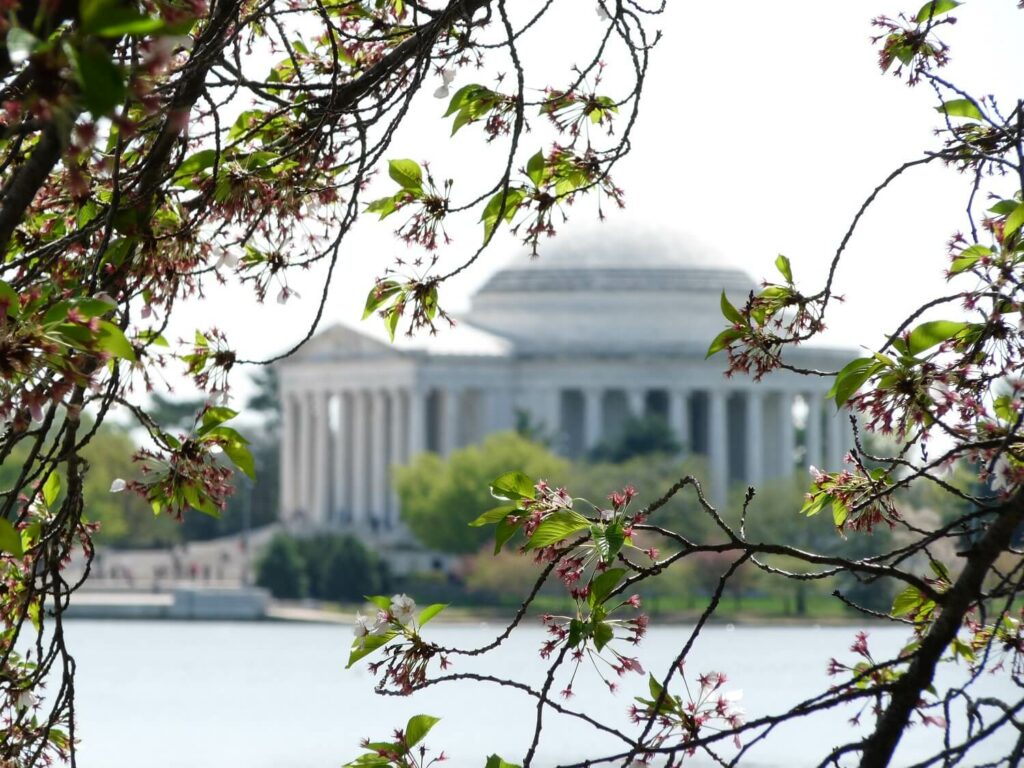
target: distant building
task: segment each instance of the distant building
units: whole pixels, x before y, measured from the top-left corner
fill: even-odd
[[[356,328],[340,325],[327,328],[279,368],[283,411],[280,511],[285,522],[297,526],[351,529],[382,543],[401,535],[398,505],[389,480],[391,468],[426,450],[446,454],[496,431],[513,429],[519,410],[554,437],[555,450],[574,458],[620,431],[629,414],[660,414],[668,421],[686,451],[706,455],[711,472],[706,485],[713,503],[723,503],[730,482],[755,483],[791,472],[799,455],[805,463],[837,467],[853,441],[847,421],[824,398],[832,380],[775,372],[758,385],[743,376],[727,380],[722,374],[724,357],[704,358],[710,341],[725,326],[718,303],[722,289],[739,305],[756,285],[750,276],[689,248],[685,242],[639,234],[604,234],[555,240],[535,262],[524,256],[493,276],[472,298],[470,309],[453,329],[443,328],[437,336],[386,341],[376,319]],[[848,361],[850,353],[798,347],[789,358],[803,366],[832,370]],[[806,413],[804,439],[799,447],[793,413]]]

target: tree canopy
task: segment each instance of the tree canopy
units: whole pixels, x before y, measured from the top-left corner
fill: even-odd
[[[130,475],[112,480],[110,491],[135,493],[160,515],[221,514],[236,471],[254,477],[257,463],[225,400],[237,369],[279,358],[246,359],[217,327],[196,328],[180,341],[166,335],[183,302],[222,280],[249,288],[255,301],[297,302],[296,273],[318,265],[327,279],[310,300],[317,308],[287,356],[315,333],[348,235],[361,214],[383,218],[416,254],[384,267],[366,296],[365,315],[378,314],[388,332],[429,332],[449,320],[443,286],[478,260],[500,231],[512,232],[535,253],[572,211],[623,204],[611,171],[629,154],[661,7],[632,0],[598,0],[593,36],[554,30],[580,63],[568,69],[526,67],[519,43],[552,24],[552,1],[534,5],[503,0],[348,0],[251,3],[240,0],[84,0],[78,3],[13,1],[0,21],[0,252],[0,462],[15,469],[0,493],[0,761],[29,766],[64,759],[74,751],[74,659],[61,617],[79,582],[69,583],[62,566],[76,553],[92,557],[88,455],[113,409],[124,409],[149,436]],[[935,95],[938,137],[870,190],[839,242],[823,286],[801,286],[799,262],[779,255],[776,276],[739,306],[721,302],[726,325],[707,350],[734,375],[764,376],[776,371],[833,378],[835,406],[850,409],[860,430],[847,467],[814,468],[803,514],[829,516],[839,536],[851,540],[891,527],[894,541],[880,553],[811,551],[747,534],[757,504],[753,489],[728,519],[706,501],[693,477],[682,477],[644,506],[628,485],[587,501],[510,466],[488,481],[501,506],[480,509],[501,547],[514,537],[564,585],[576,615],[545,618],[549,670],[541,687],[504,680],[538,702],[534,734],[521,763],[532,764],[548,712],[568,710],[551,695],[556,678],[599,656],[620,676],[645,670],[631,649],[648,625],[631,587],[689,558],[716,563],[718,577],[703,613],[671,668],[651,675],[629,731],[567,712],[622,741],[620,753],[586,758],[635,766],[701,751],[714,757],[725,741],[753,743],[780,724],[825,707],[871,705],[876,715],[867,734],[852,734],[820,763],[885,766],[913,720],[943,730],[930,763],[962,761],[979,742],[1017,731],[1022,702],[976,698],[969,684],[988,668],[1019,677],[1024,646],[1019,611],[1022,562],[1014,543],[1024,517],[1022,417],[1024,221],[1024,106],[968,92],[943,76],[951,52],[942,38],[962,10],[956,0],[931,0],[909,14],[876,19],[880,66]],[[875,659],[862,636],[832,665],[833,683],[801,707],[746,721],[721,692],[721,674],[687,679],[686,656],[726,591],[748,563],[772,578],[801,580],[838,576],[890,583],[897,597],[883,616],[908,628],[908,643],[892,660]],[[864,214],[896,179],[930,163],[946,163],[964,172],[965,220],[947,223],[949,292],[908,310],[886,341],[837,371],[807,370],[788,351],[820,334],[838,298],[837,268]],[[420,631],[444,606],[418,609],[409,595],[375,596],[377,615],[359,619],[350,664],[374,652],[381,689],[406,694],[446,680],[434,666],[465,652],[432,644]],[[496,163],[455,179],[440,159],[411,158],[390,148],[417,98],[443,98],[457,153],[469,142],[492,148]],[[154,418],[143,390],[161,389],[168,369],[184,372],[208,396],[196,416],[173,427]],[[370,742],[361,765],[421,765],[426,758],[415,748],[437,720],[425,714],[408,721],[396,742]],[[961,515],[927,524],[902,515],[896,491],[913,484],[934,485],[963,505]],[[705,540],[662,527],[658,512],[684,494],[716,536]],[[952,658],[971,671],[969,682],[950,690],[931,690],[935,668]],[[864,432],[893,434],[899,443],[887,456],[866,451]],[[279,542],[275,555],[293,575],[289,590],[303,592],[294,552]],[[956,462],[973,465],[976,483],[952,484],[943,473]],[[473,225],[473,242],[453,244],[447,232],[461,221]],[[662,536],[674,546],[662,559],[640,536]],[[490,647],[496,647],[524,619],[525,607]],[[969,732],[951,723],[965,710],[972,713]],[[840,590],[837,599],[877,615]],[[777,557],[813,570],[786,571]],[[457,73],[470,82],[451,90]]]

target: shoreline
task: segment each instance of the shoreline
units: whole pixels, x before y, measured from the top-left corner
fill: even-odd
[[[175,597],[170,593],[124,592],[117,593],[86,591],[75,594],[67,619],[72,620],[124,621],[196,621],[277,622],[302,624],[353,625],[357,611],[366,614],[373,607],[366,604],[329,604],[295,601],[281,601],[268,598],[253,602],[253,590],[239,590],[236,597],[246,602],[246,610],[240,611],[233,602],[229,590],[217,590],[217,601],[204,610],[183,612],[171,610]],[[766,615],[741,611],[727,611],[707,619],[710,626],[765,627],[863,626],[883,623],[884,619],[863,615],[790,616]],[[519,607],[500,607],[451,605],[433,620],[434,624],[453,626],[485,625],[506,626]],[[700,618],[700,611],[686,612],[649,612],[652,622],[662,626],[692,625]],[[536,620],[544,611],[528,611],[523,621]]]

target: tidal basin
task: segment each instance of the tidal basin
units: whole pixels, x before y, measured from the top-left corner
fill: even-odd
[[[75,620],[67,623],[66,632],[78,665],[76,684],[81,744],[78,765],[89,768],[335,768],[358,755],[360,738],[385,739],[411,715],[425,713],[443,718],[426,740],[430,749],[447,753],[451,768],[482,768],[487,755],[496,752],[511,762],[521,762],[532,735],[536,710],[533,699],[491,685],[463,683],[441,685],[407,699],[374,695],[372,678],[364,663],[344,670],[352,635],[348,625],[150,621],[123,622]],[[725,690],[743,689],[742,704],[750,717],[780,711],[827,688],[826,667],[831,657],[853,661],[849,649],[858,627],[815,627],[712,626],[704,630],[686,665],[688,679],[709,671],[723,671],[729,678]],[[856,735],[847,720],[858,711],[850,705],[779,728],[745,757],[742,765],[769,768],[815,765],[831,748]],[[453,658],[452,670],[515,674],[526,682],[538,683],[545,669],[537,653],[544,635],[534,619],[495,652],[480,659]],[[618,750],[618,742],[579,723],[550,715],[534,766],[545,768]],[[630,675],[618,680],[622,688],[613,696],[586,664],[577,676],[571,705],[631,734],[627,711],[634,695],[646,694],[646,676]],[[690,632],[690,626],[653,626],[636,654],[659,677]],[[427,629],[428,637],[446,646],[476,647],[492,640],[502,629],[498,624],[439,624]],[[908,765],[940,747],[940,729],[915,726],[906,734],[894,765]],[[878,659],[898,649],[907,636],[905,629],[880,626],[868,627],[870,647]],[[985,675],[974,691],[1013,700],[1008,671]],[[1014,747],[1007,734],[980,747],[975,760],[1003,758]],[[943,664],[939,684],[963,678],[963,668]],[[702,767],[712,763],[697,756],[689,764]]]

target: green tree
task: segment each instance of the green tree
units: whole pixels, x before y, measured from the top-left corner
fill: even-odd
[[[294,539],[303,562],[308,585],[308,596],[321,600],[350,602],[360,601],[366,596],[387,589],[387,572],[381,560],[357,539],[349,535],[315,534]]]
[[[500,503],[490,496],[489,482],[510,467],[522,467],[534,476],[558,483],[566,474],[569,465],[541,445],[535,444],[514,432],[490,435],[483,443],[456,450],[446,459],[432,453],[419,454],[407,467],[400,468],[396,474],[396,486],[400,499],[403,519],[413,534],[426,546],[440,551],[458,554],[475,552],[489,537],[489,530],[467,526],[483,511]]]
[[[637,457],[659,454],[675,455],[680,451],[681,445],[665,418],[656,414],[649,414],[642,417],[631,416],[626,419],[621,432],[616,438],[600,443],[591,450],[589,458],[593,461],[616,463],[621,463]]]
[[[281,599],[300,599],[306,596],[309,588],[306,566],[298,545],[292,537],[284,534],[277,534],[270,542],[258,561],[256,581],[257,585],[268,589],[274,597]]]
[[[355,538],[350,536],[341,536],[336,539],[322,570],[322,593],[325,600],[340,602],[362,602],[366,596],[388,591],[389,581],[386,565],[371,551]]]

